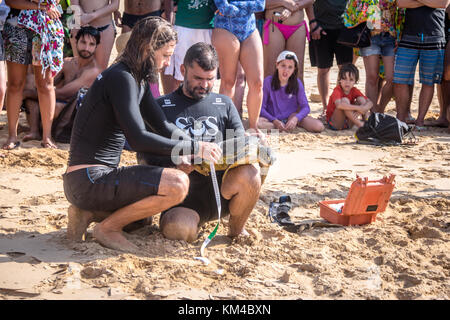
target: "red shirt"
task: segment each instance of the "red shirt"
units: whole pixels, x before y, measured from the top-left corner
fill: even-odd
[[[350,91],[348,95],[346,95],[340,85],[337,85],[337,86],[333,91],[329,99],[329,101],[327,106],[326,117],[328,122],[330,120],[332,115],[336,108],[335,101],[339,99],[341,99],[345,97],[348,98],[351,104],[355,104],[356,99],[359,97],[363,97],[367,99],[367,97],[360,92],[356,87],[353,87]]]

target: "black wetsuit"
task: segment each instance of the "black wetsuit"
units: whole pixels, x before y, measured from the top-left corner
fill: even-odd
[[[206,97],[200,100],[191,99],[184,94],[181,87],[174,92],[168,95],[163,96],[157,99],[168,120],[173,122],[181,129],[182,129],[194,139],[219,143],[226,139],[232,138],[232,135],[239,136],[244,134],[244,127],[237,111],[231,99],[226,96],[214,93],[211,93]],[[183,202],[176,206],[189,208],[197,212],[200,217],[200,224],[212,220],[217,219],[217,208],[212,181],[210,176],[205,176],[193,170],[189,175],[190,181],[189,191],[187,196]],[[149,153],[138,152],[137,155],[139,162],[153,165],[170,166],[175,166],[169,157],[162,157]],[[222,209],[221,216],[229,214],[228,201],[221,196]],[[217,179],[220,187],[224,171],[217,171]]]
[[[182,141],[169,139],[174,131],[182,131],[166,119],[161,109],[152,97],[148,83],[138,84],[125,64],[118,63],[113,65],[99,75],[87,93],[76,115],[73,127],[70,145],[69,166],[88,164],[98,164],[103,166],[91,167],[74,171],[63,176],[65,194],[69,202],[85,210],[94,210],[113,211],[151,195],[157,194],[163,167],[135,166],[118,168],[123,147],[126,139],[135,151],[148,152],[159,155],[170,155],[173,148],[179,144],[184,148],[190,150],[192,145],[189,137],[182,133],[187,140]]]

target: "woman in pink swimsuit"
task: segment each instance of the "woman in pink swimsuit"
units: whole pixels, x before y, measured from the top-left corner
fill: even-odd
[[[264,68],[264,77],[272,75],[275,70],[275,62],[278,56],[282,51],[287,50],[295,52],[299,60],[299,68],[298,77],[303,83],[304,57],[306,38],[310,39],[306,21],[304,19],[304,13],[303,9],[311,4],[314,0],[297,0],[293,1],[285,0],[283,6],[271,7],[270,3],[266,4],[265,18],[266,20],[263,29]]]

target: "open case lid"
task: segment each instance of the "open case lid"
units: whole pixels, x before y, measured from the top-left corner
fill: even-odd
[[[342,215],[350,215],[383,212],[386,208],[395,185],[394,181],[395,175],[391,173],[388,179],[385,175],[382,179],[378,180],[369,181],[367,177],[362,178],[357,175],[357,179],[352,184],[342,209]]]

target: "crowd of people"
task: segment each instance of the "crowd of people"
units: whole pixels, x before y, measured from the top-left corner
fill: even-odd
[[[264,139],[263,130],[293,131],[297,126],[317,134],[325,129],[338,130],[362,126],[371,112],[384,112],[388,102],[395,97],[397,118],[422,128],[437,85],[440,105],[440,117],[429,125],[450,126],[450,87],[449,0],[169,0],[125,0],[123,13],[119,11],[119,0],[1,0],[0,15],[3,28],[0,50],[0,111],[6,105],[8,124],[8,138],[1,148],[11,150],[20,146],[17,132],[20,110],[26,111],[31,130],[21,141],[40,140],[43,148],[58,148],[53,138],[68,121],[71,131],[69,164],[63,180],[66,197],[70,203],[68,233],[70,239],[79,241],[91,222],[99,222],[94,229],[94,238],[107,247],[128,251],[138,249],[121,234],[123,229],[136,222],[144,222],[157,213],[164,212],[160,220],[162,233],[170,239],[194,240],[200,224],[214,219],[214,192],[211,182],[193,171],[192,159],[198,157],[213,162],[219,161],[222,152],[215,142],[224,140],[226,129],[244,134],[242,105],[247,84],[248,133]],[[222,181],[222,173],[218,172],[224,214],[230,214],[230,237],[245,233],[244,225],[258,198],[261,182],[257,166],[245,165],[233,169]],[[306,40],[309,40],[309,55],[312,67],[317,67],[317,84],[324,111],[318,119],[312,118],[303,80]],[[370,29],[371,45],[358,50],[340,43],[341,30],[354,27],[365,22]],[[421,87],[417,120],[410,113],[416,67],[418,63]],[[118,168],[124,145],[137,152],[138,165]],[[360,71],[354,66],[358,55],[362,57],[366,74],[364,94],[355,87]],[[339,69],[338,79],[331,79],[330,71],[335,59]],[[173,149],[181,147],[180,163],[173,163]],[[113,64],[108,64],[115,43],[119,55]],[[220,77],[219,93],[211,93],[216,77]],[[122,29],[117,39],[116,26]],[[164,95],[160,97],[160,80]]]

